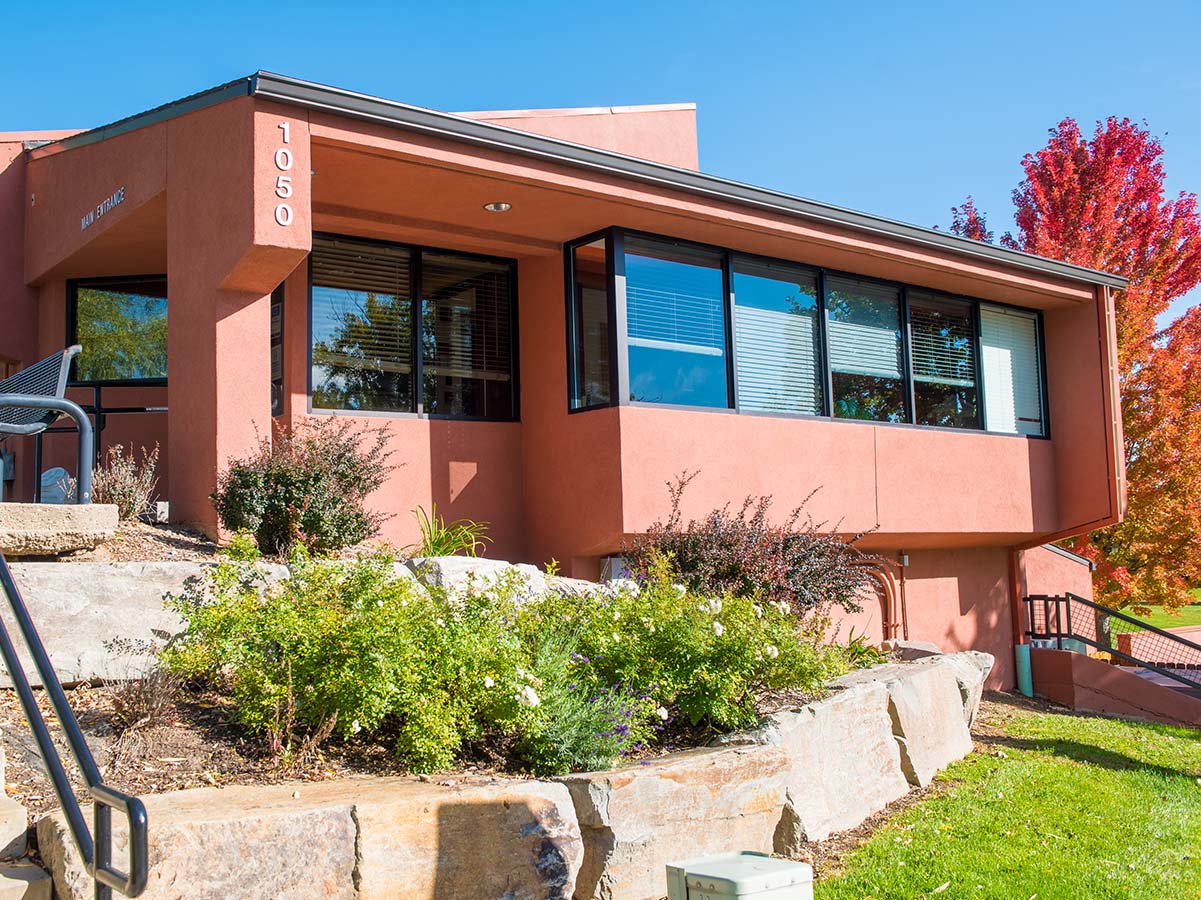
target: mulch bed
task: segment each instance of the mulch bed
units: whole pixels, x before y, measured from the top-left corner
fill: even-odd
[[[92,550],[78,552],[56,558],[60,562],[145,562],[160,561],[183,562],[212,561],[216,556],[220,548],[204,535],[183,526],[135,521],[120,522],[116,536]]]

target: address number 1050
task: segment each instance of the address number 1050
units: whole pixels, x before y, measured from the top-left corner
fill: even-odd
[[[275,207],[275,220],[281,226],[290,226],[294,218],[293,209],[287,201],[293,196],[292,176],[288,173],[292,170],[294,162],[293,153],[289,146],[290,142],[290,122],[281,122],[278,126],[282,133],[282,145],[274,153],[274,163],[280,174],[276,175],[275,194],[281,201]]]

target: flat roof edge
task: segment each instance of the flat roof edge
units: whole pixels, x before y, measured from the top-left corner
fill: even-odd
[[[606,115],[618,115],[632,113],[652,113],[661,112],[696,111],[696,103],[675,103],[565,108],[511,109],[506,110],[468,111],[456,112],[452,115],[472,119],[549,118]]]
[[[1045,549],[1049,550],[1063,557],[1085,566],[1089,567],[1090,571],[1095,571],[1097,565],[1092,561],[1071,551],[1051,543],[1042,545]]]
[[[498,150],[517,153],[581,169],[631,179],[716,200],[735,203],[911,243],[1073,281],[1121,289],[1128,287],[1128,280],[1120,276],[961,237],[946,232],[905,223],[726,179],[481,121],[263,71],[29,151],[34,158],[94,143],[237,97],[249,95],[412,130]]]
[[[1123,289],[1129,285],[1124,277],[965,238],[726,179],[489,123],[271,73],[259,72],[252,91],[257,96],[362,119],[396,125],[439,136],[564,163],[579,168],[627,177],[716,199],[736,202],[829,224],[838,225],[1075,281]]]
[[[57,140],[43,143],[32,149],[38,150],[49,147],[56,151],[73,149],[95,143],[213,105],[235,97],[252,95],[254,76],[241,78],[96,128],[85,131]]]

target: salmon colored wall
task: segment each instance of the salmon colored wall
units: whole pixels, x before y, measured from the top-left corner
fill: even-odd
[[[638,532],[665,513],[667,498],[664,483],[685,470],[698,472],[685,495],[684,513],[691,517],[746,495],[771,494],[781,517],[819,488],[807,507],[814,517],[850,534],[875,528],[882,535],[910,535],[909,546],[1004,543],[1028,533],[1056,529],[1052,448],[1045,442],[1006,436],[931,430],[818,419],[790,418],[639,406],[620,408],[624,531]]]
[[[312,238],[308,203],[310,162],[306,121],[289,110],[257,109],[250,100],[234,100],[171,120],[168,162],[168,276],[171,294],[168,317],[169,416],[168,431],[174,465],[170,482],[171,518],[216,533],[217,519],[209,498],[219,471],[229,459],[248,455],[270,431],[269,294],[306,255]],[[287,227],[275,222],[275,153],[283,144],[278,122],[290,122],[294,221]]]
[[[1070,592],[1089,600],[1093,599],[1092,574],[1088,565],[1066,557],[1044,547],[1037,547],[1020,552],[1020,564],[1022,595],[1042,594],[1054,596]]]
[[[1107,374],[1104,369],[1106,344],[1101,338],[1097,305],[1089,304],[1049,310],[1044,313],[1046,360],[1051,433],[1055,448],[1057,476],[1055,490],[1061,514],[1060,528],[1065,530],[1104,520],[1115,513],[1111,499],[1113,466],[1107,436],[1107,424],[1110,419],[1102,390]]]
[[[699,169],[695,103],[663,105],[477,112],[465,112],[458,115],[507,127],[693,170]]]
[[[617,409],[599,410],[569,415],[567,411],[567,379],[565,301],[562,259],[558,257],[530,257],[519,262],[521,367],[525,520],[529,559],[540,564],[554,558],[562,564],[564,574],[580,577],[597,577],[597,555],[618,549],[622,532],[620,422]]]

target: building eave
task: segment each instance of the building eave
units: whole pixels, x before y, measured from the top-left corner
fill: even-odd
[[[539,159],[599,174],[614,176],[700,196],[715,201],[759,209],[949,253],[1066,280],[1119,289],[1129,286],[1124,277],[961,237],[955,235],[727,179],[472,119],[263,71],[31,151],[39,155],[84,146],[240,96],[251,96],[366,121],[370,121],[468,144]]]

